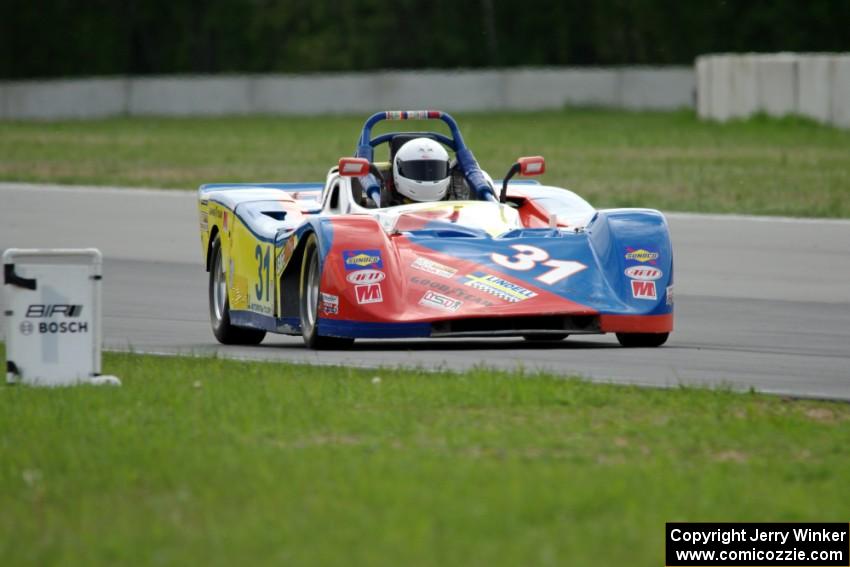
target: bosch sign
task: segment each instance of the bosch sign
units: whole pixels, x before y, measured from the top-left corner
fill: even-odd
[[[102,256],[97,249],[8,249],[3,254],[4,274],[3,285],[7,368],[6,379],[8,383],[22,383],[35,386],[60,386],[84,383],[93,384],[120,384],[116,378],[102,376],[100,371]]]

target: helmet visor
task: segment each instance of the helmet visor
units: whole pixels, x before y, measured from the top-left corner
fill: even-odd
[[[443,160],[413,160],[409,161],[397,160],[398,170],[401,175],[406,178],[417,181],[438,181],[446,178],[449,174],[449,163]]]

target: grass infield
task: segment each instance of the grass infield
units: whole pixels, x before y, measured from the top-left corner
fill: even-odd
[[[0,553],[3,565],[99,565],[132,564],[217,565],[662,565],[665,521],[845,521],[850,504],[847,480],[850,476],[850,405],[698,389],[661,390],[593,384],[574,379],[479,370],[462,374],[334,368],[106,353],[103,371],[122,377],[122,388],[37,389],[0,386]]]
[[[825,217],[850,217],[850,133],[799,119],[754,119],[722,125],[699,121],[692,112],[634,112],[582,109],[549,112],[456,115],[465,138],[484,168],[499,179],[517,156],[543,154],[547,159],[545,182],[573,189],[598,207],[635,206],[669,210]],[[352,153],[364,116],[320,117],[253,117],[215,118],[145,118],[50,122],[0,122],[0,180],[161,187],[194,189],[203,182],[254,181],[323,181],[329,167],[341,157]],[[430,128],[433,123],[380,124],[376,131]]]

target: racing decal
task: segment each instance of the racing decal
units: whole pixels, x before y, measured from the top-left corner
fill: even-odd
[[[229,231],[229,226],[228,219],[229,221],[229,216],[227,211],[224,211],[223,215],[222,226],[222,227],[224,231]]]
[[[532,291],[495,276],[481,272],[476,272],[465,276],[464,284],[498,297],[512,303],[522,301],[536,296],[537,294]]]
[[[666,305],[669,306],[673,306],[674,302],[674,290],[672,285],[666,288]]]
[[[414,276],[410,279],[411,283],[423,286],[442,293],[447,296],[459,299],[463,301],[486,307],[491,307],[497,304],[488,299],[472,294],[461,286],[456,286],[440,281],[433,280],[424,277]]]
[[[656,285],[654,281],[631,280],[632,296],[637,299],[656,300],[657,298],[656,289]]]
[[[662,270],[651,266],[639,265],[628,267],[624,272],[627,277],[638,280],[651,281],[660,279],[663,275]]]
[[[325,315],[336,315],[339,311],[339,296],[325,293],[320,293],[319,312]]]
[[[385,274],[383,271],[372,269],[366,269],[362,270],[356,270],[346,276],[347,281],[354,284],[360,284],[377,283],[383,281],[385,278]]]
[[[276,265],[277,275],[281,275],[293,256],[295,250],[300,240],[296,234],[291,235],[283,245],[282,252],[279,256],[280,266]]]
[[[264,246],[258,244],[255,248],[254,257],[257,263],[256,282],[253,287],[254,295],[248,306],[250,310],[267,315],[271,315],[273,311],[270,301],[271,299],[271,287],[273,284],[271,277],[271,246],[268,245]]]
[[[69,318],[74,318],[79,317],[83,309],[83,305],[55,304],[29,304],[25,317],[30,318],[49,318],[61,314]]]
[[[381,285],[376,283],[374,284],[360,285],[354,286],[358,304],[362,304],[379,303],[383,302]]]
[[[456,269],[446,266],[442,264],[423,257],[418,257],[411,266],[416,269],[435,275],[445,278],[452,278],[457,273]]]
[[[644,263],[648,262],[654,264],[654,261],[659,258],[659,253],[643,249],[634,249],[628,246],[626,249],[625,259]]]
[[[264,247],[258,244],[255,248],[254,256],[257,263],[257,276],[258,280],[254,287],[257,300],[262,300],[264,295],[267,301],[270,295],[270,258],[271,246]]]
[[[208,212],[205,210],[200,210],[200,228],[203,233],[208,232]]]
[[[424,306],[452,312],[457,311],[464,302],[429,290],[423,296],[418,303]]]
[[[349,250],[343,251],[343,258],[344,266],[346,271],[367,269],[370,268],[383,269],[381,251],[377,249],[368,249],[366,250]]]
[[[518,252],[510,257],[494,252],[490,257],[492,261],[501,266],[515,271],[526,271],[534,269],[538,264],[553,268],[534,279],[548,285],[552,285],[574,274],[584,270],[587,266],[579,262],[573,261],[550,259],[548,252],[535,246],[520,244],[510,246]]]
[[[18,327],[21,334],[28,336],[35,332],[43,334],[88,333],[88,322],[70,321],[41,321],[37,324],[25,319]],[[74,319],[81,317],[83,306],[78,304],[30,304],[27,309],[25,317],[29,319],[51,319],[62,314],[64,320],[69,318]]]
[[[37,326],[27,320],[20,324],[20,332],[24,335],[29,335],[36,331],[41,334],[55,334],[78,333],[88,333],[88,322],[78,322],[74,321],[70,322],[58,322],[54,321],[48,322],[40,322]]]
[[[243,293],[243,289],[247,289],[247,282],[242,278],[237,276],[233,276],[233,284],[228,291],[228,299],[231,310],[239,310],[248,309],[249,298]]]
[[[282,248],[276,253],[275,268],[275,273],[277,276],[281,275],[283,270],[284,264],[284,256]]]

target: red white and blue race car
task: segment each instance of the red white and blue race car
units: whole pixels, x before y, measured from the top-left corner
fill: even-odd
[[[570,190],[511,179],[517,174],[528,176],[545,173],[545,163],[542,157],[519,158],[502,181],[494,183],[467,149],[455,120],[441,111],[387,111],[371,115],[362,130],[354,157],[343,158],[331,168],[324,183],[206,184],[198,189],[202,248],[209,276],[209,304],[213,332],[220,343],[257,344],[270,332],[302,336],[310,348],[338,348],[351,345],[355,339],[432,337],[521,336],[529,340],[559,340],[571,334],[615,333],[623,346],[660,346],[673,329],[673,256],[667,223],[660,212],[647,209],[596,209]],[[440,120],[448,126],[450,136],[435,132],[399,132],[372,137],[372,127],[382,120]],[[375,147],[389,145],[389,162],[374,161]],[[420,181],[402,195],[406,178]]]

